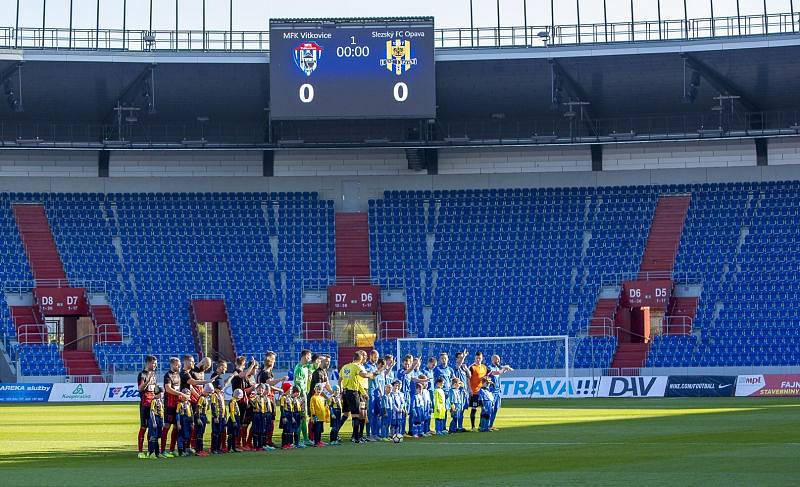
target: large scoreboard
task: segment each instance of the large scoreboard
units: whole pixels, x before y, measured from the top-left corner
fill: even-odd
[[[270,20],[270,117],[275,120],[342,119],[436,118],[433,18],[409,18],[405,19],[276,19]]]

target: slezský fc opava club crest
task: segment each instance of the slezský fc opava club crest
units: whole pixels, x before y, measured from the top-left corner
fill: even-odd
[[[393,72],[398,76],[410,70],[412,66],[417,65],[417,58],[412,56],[412,46],[411,41],[394,40],[386,42],[386,57],[380,60],[380,65],[386,67],[388,71]]]
[[[319,60],[321,59],[323,50],[321,46],[313,42],[304,42],[296,47],[294,50],[294,61],[298,68],[308,76],[311,76],[318,66]]]

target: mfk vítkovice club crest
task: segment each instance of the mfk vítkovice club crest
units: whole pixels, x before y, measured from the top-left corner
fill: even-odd
[[[294,61],[298,68],[308,76],[310,76],[316,69],[321,58],[323,50],[321,46],[313,42],[304,42],[296,47],[294,50]]]

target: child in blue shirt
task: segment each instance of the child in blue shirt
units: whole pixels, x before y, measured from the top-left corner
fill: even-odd
[[[431,423],[433,415],[433,381],[432,379],[427,382],[428,387],[423,392],[425,403],[423,414],[424,414],[422,422],[422,436],[426,437],[431,436],[432,432],[431,427]]]
[[[432,433],[431,422],[433,415],[434,392],[435,388],[435,371],[437,364],[435,357],[430,357],[427,362],[427,366],[424,370],[423,373],[428,379],[426,386],[430,405],[424,427],[424,431],[429,437]]]
[[[492,418],[495,401],[494,394],[490,391],[489,386],[491,379],[484,377],[481,382],[482,386],[478,393],[481,406],[481,414],[479,430],[482,432],[486,432],[491,431],[491,418]]]
[[[448,403],[451,419],[449,430],[452,433],[460,432],[463,428],[463,422],[464,410],[466,402],[466,397],[460,383],[459,378],[453,377],[451,381],[451,387],[448,396]]]
[[[412,413],[412,423],[411,432],[413,437],[418,438],[423,436],[424,431],[423,426],[427,413],[426,413],[428,402],[428,394],[423,388],[422,383],[416,383],[416,393],[412,399],[412,405],[411,409]]]
[[[369,382],[369,421],[370,438],[377,441],[380,437],[382,425],[382,398],[385,391],[386,382],[385,371],[385,362],[382,358],[377,360],[377,366],[374,377]]]
[[[407,405],[405,399],[405,395],[401,388],[401,383],[399,380],[395,380],[392,385],[393,387],[391,403],[391,422],[390,433],[392,437],[399,435],[402,439],[402,436],[405,432],[405,425],[407,409]]]
[[[381,441],[389,441],[389,429],[391,418],[392,402],[393,386],[387,383],[384,388],[384,393],[381,399],[380,423],[379,434]]]

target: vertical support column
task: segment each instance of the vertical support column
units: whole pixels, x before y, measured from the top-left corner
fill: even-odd
[[[102,150],[98,152],[98,177],[103,178],[109,178],[109,170],[110,152],[106,150]]]
[[[591,151],[592,171],[603,171],[603,146],[600,144],[592,144],[590,147]]]
[[[20,0],[16,0],[16,9],[15,26],[14,37],[15,35],[14,46],[15,48],[18,47],[19,39],[19,22],[20,4]]]
[[[274,151],[265,150],[262,154],[262,177],[274,177]]]
[[[755,138],[756,156],[756,166],[768,166],[768,139],[764,138]]]
[[[96,15],[95,38],[95,49],[99,51],[99,37],[100,15],[100,0],[97,0],[96,5]]]
[[[43,48],[45,47],[46,27],[46,18],[47,2],[48,1],[44,0],[42,2],[42,40],[41,47]]]
[[[431,149],[424,149],[424,160],[427,170],[428,175],[438,175],[438,149],[433,148]]]

